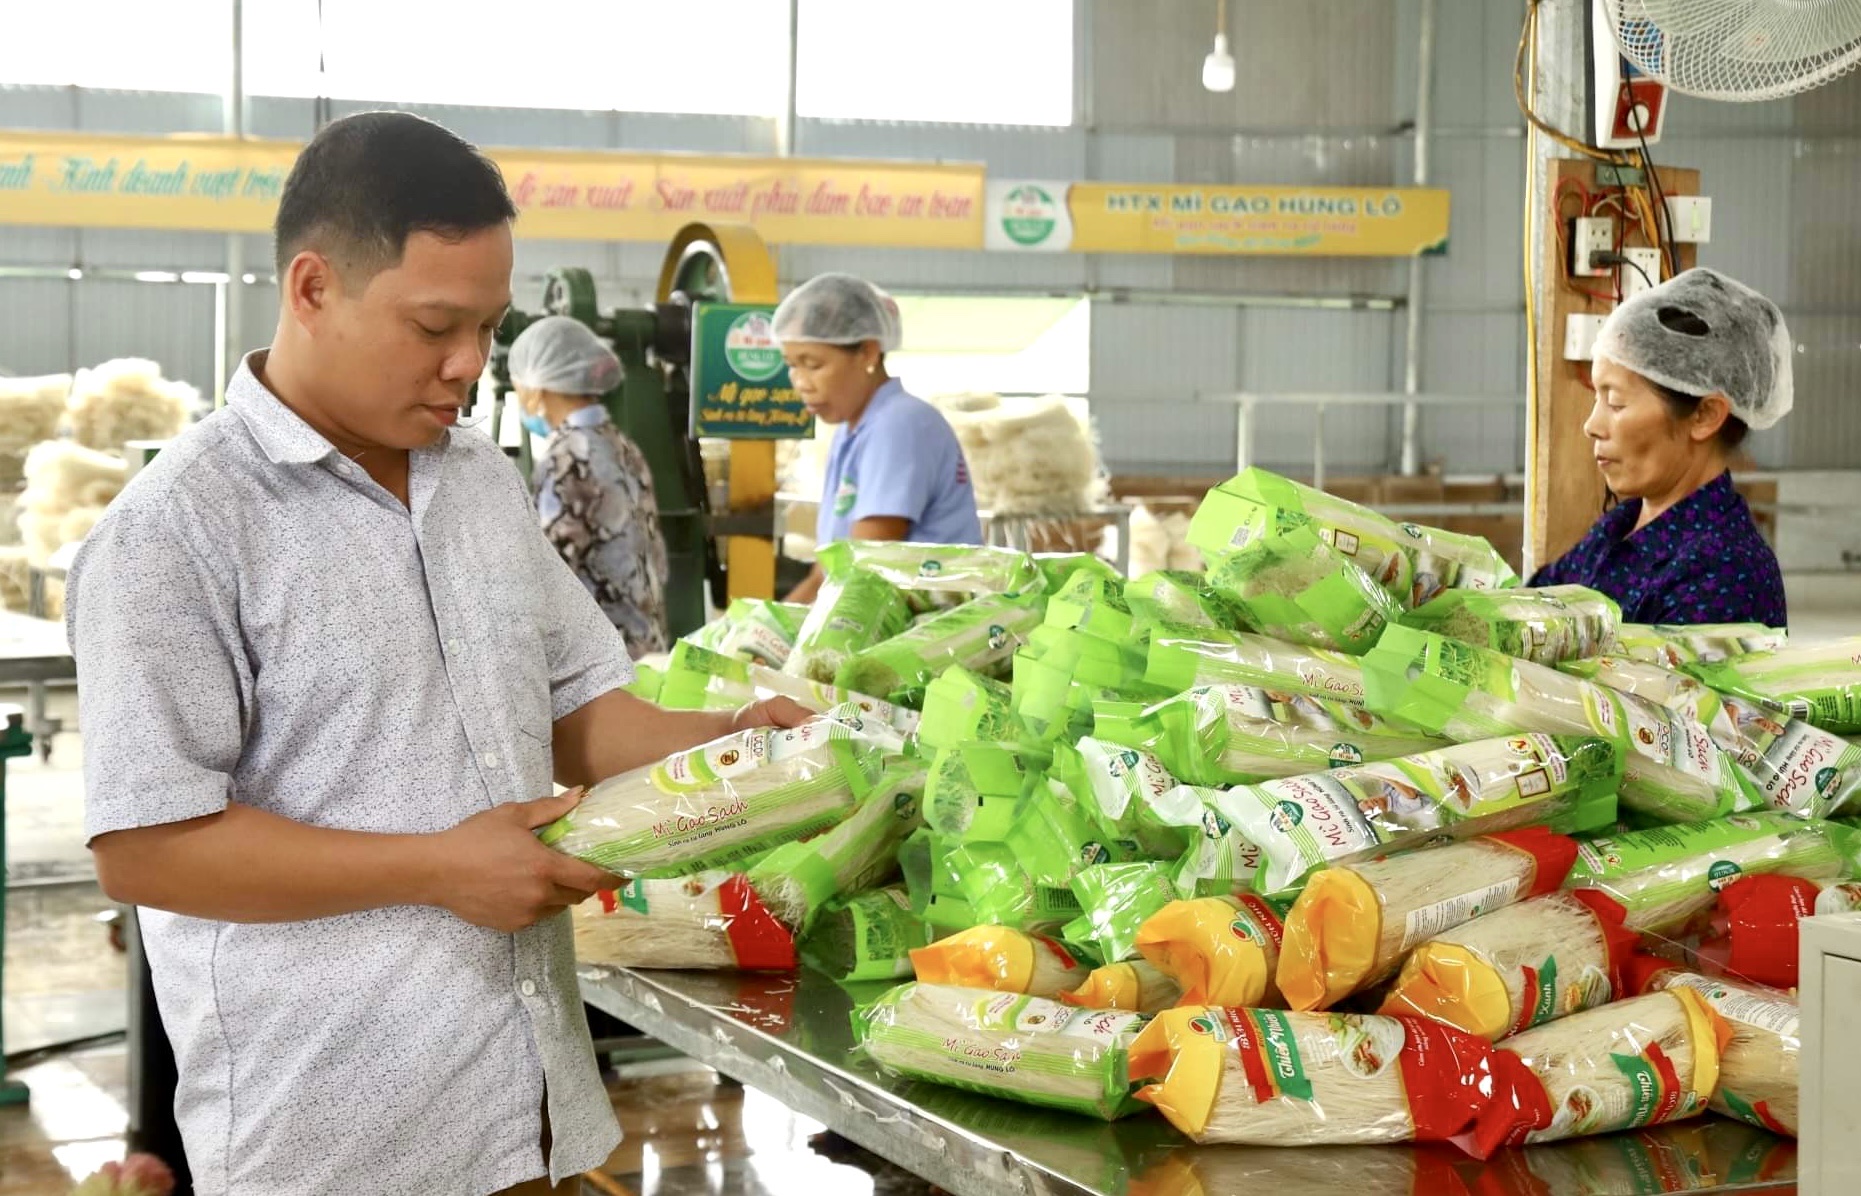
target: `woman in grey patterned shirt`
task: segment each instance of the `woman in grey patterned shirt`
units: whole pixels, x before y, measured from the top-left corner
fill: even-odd
[[[511,346],[509,369],[528,432],[548,438],[533,475],[536,504],[545,534],[622,635],[633,658],[669,648],[664,596],[668,567],[649,467],[639,447],[614,427],[600,397],[618,386],[623,372],[618,358],[589,328],[568,316],[548,316],[526,329]]]

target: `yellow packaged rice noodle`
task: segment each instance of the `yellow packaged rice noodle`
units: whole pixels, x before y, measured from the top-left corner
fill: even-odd
[[[1591,891],[1548,894],[1487,913],[1420,944],[1409,954],[1379,1013],[1429,1017],[1488,1040],[1496,1040],[1555,1019],[1608,1003],[1626,994],[1625,970],[1639,938],[1622,926],[1623,910],[1609,898]]]
[[[1678,989],[1622,1001],[1560,1019],[1506,1039],[1492,1059],[1501,1096],[1465,1145],[1480,1158],[1506,1146],[1517,1146],[1651,1126],[1703,1113],[1719,1081],[1721,1053],[1730,1038],[1730,1028],[1695,991]]]
[[[1644,993],[1688,989],[1697,994],[1730,1026],[1730,1038],[1722,1050],[1719,1079],[1710,1103],[1714,1111],[1792,1138],[1798,1136],[1801,1045],[1799,1003],[1795,997],[1780,991],[1680,969],[1648,956],[1638,960],[1639,986]]]
[[[1150,917],[1139,929],[1136,948],[1151,965],[1182,988],[1184,1004],[1238,1006],[1281,1003],[1274,979],[1278,962],[1286,903],[1265,900],[1250,893],[1224,897],[1209,897],[1174,901]]]
[[[1080,986],[1090,971],[1057,940],[1000,926],[975,926],[910,952],[917,979],[926,983],[1054,997]]]
[[[1563,883],[1578,850],[1574,840],[1537,828],[1528,828],[1376,860],[1328,868],[1312,876],[1287,914],[1276,977],[1276,985],[1294,1010],[1324,1009],[1393,975],[1410,949],[1485,913],[1555,890]]]
[[[1182,990],[1174,980],[1143,959],[1103,965],[1093,970],[1079,988],[1062,994],[1061,999],[1067,1004],[1090,1009],[1111,1009],[1153,1014],[1180,1002]]]

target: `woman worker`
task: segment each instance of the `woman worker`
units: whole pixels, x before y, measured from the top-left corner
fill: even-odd
[[[796,393],[815,417],[827,425],[836,425],[817,520],[817,544],[845,539],[979,544],[983,538],[967,465],[952,428],[934,407],[910,394],[885,371],[885,354],[898,348],[902,330],[896,301],[875,285],[847,274],[820,274],[792,292],[776,309],[772,324]],[[789,596],[789,602],[812,602],[824,579],[818,565]]]
[[[1792,408],[1791,342],[1779,308],[1765,297],[1724,275],[1700,267],[1639,293],[1614,309],[1597,337],[1593,362],[1594,407],[1585,425],[1599,469],[1619,503],[1607,511],[1574,549],[1533,576],[1531,585],[1582,584],[1617,600],[1627,621],[1646,623],[1756,622],[1779,628],[1787,624],[1781,569],[1731,481],[1727,460],[1751,429],[1770,428]]]
[[[599,397],[619,385],[623,371],[618,357],[583,324],[567,316],[548,316],[531,325],[513,342],[507,363],[527,432],[548,438],[533,474],[536,504],[545,534],[623,637],[630,655],[636,659],[670,647],[663,596],[669,567],[649,467],[640,449],[614,426]]]

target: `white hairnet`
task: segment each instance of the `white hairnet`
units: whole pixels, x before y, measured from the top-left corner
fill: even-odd
[[[882,353],[898,350],[903,335],[898,305],[884,290],[855,276],[838,273],[821,274],[793,290],[778,307],[773,317],[773,335],[778,342],[812,342],[849,346],[876,340]]]
[[[1733,414],[1754,429],[1769,428],[1791,410],[1793,403],[1792,344],[1779,307],[1754,290],[1713,270],[1697,267],[1631,297],[1613,311],[1598,334],[1593,355],[1606,358],[1658,384],[1692,396],[1725,395]]]
[[[508,368],[512,384],[527,389],[546,390],[566,395],[602,395],[619,385],[623,374],[619,358],[584,324],[568,316],[552,315],[535,322],[519,335],[509,351]]]

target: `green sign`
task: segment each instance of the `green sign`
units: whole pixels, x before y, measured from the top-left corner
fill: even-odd
[[[694,309],[690,380],[693,436],[742,439],[797,439],[813,435],[813,418],[794,393],[772,327],[772,306],[762,305],[704,303]]]

